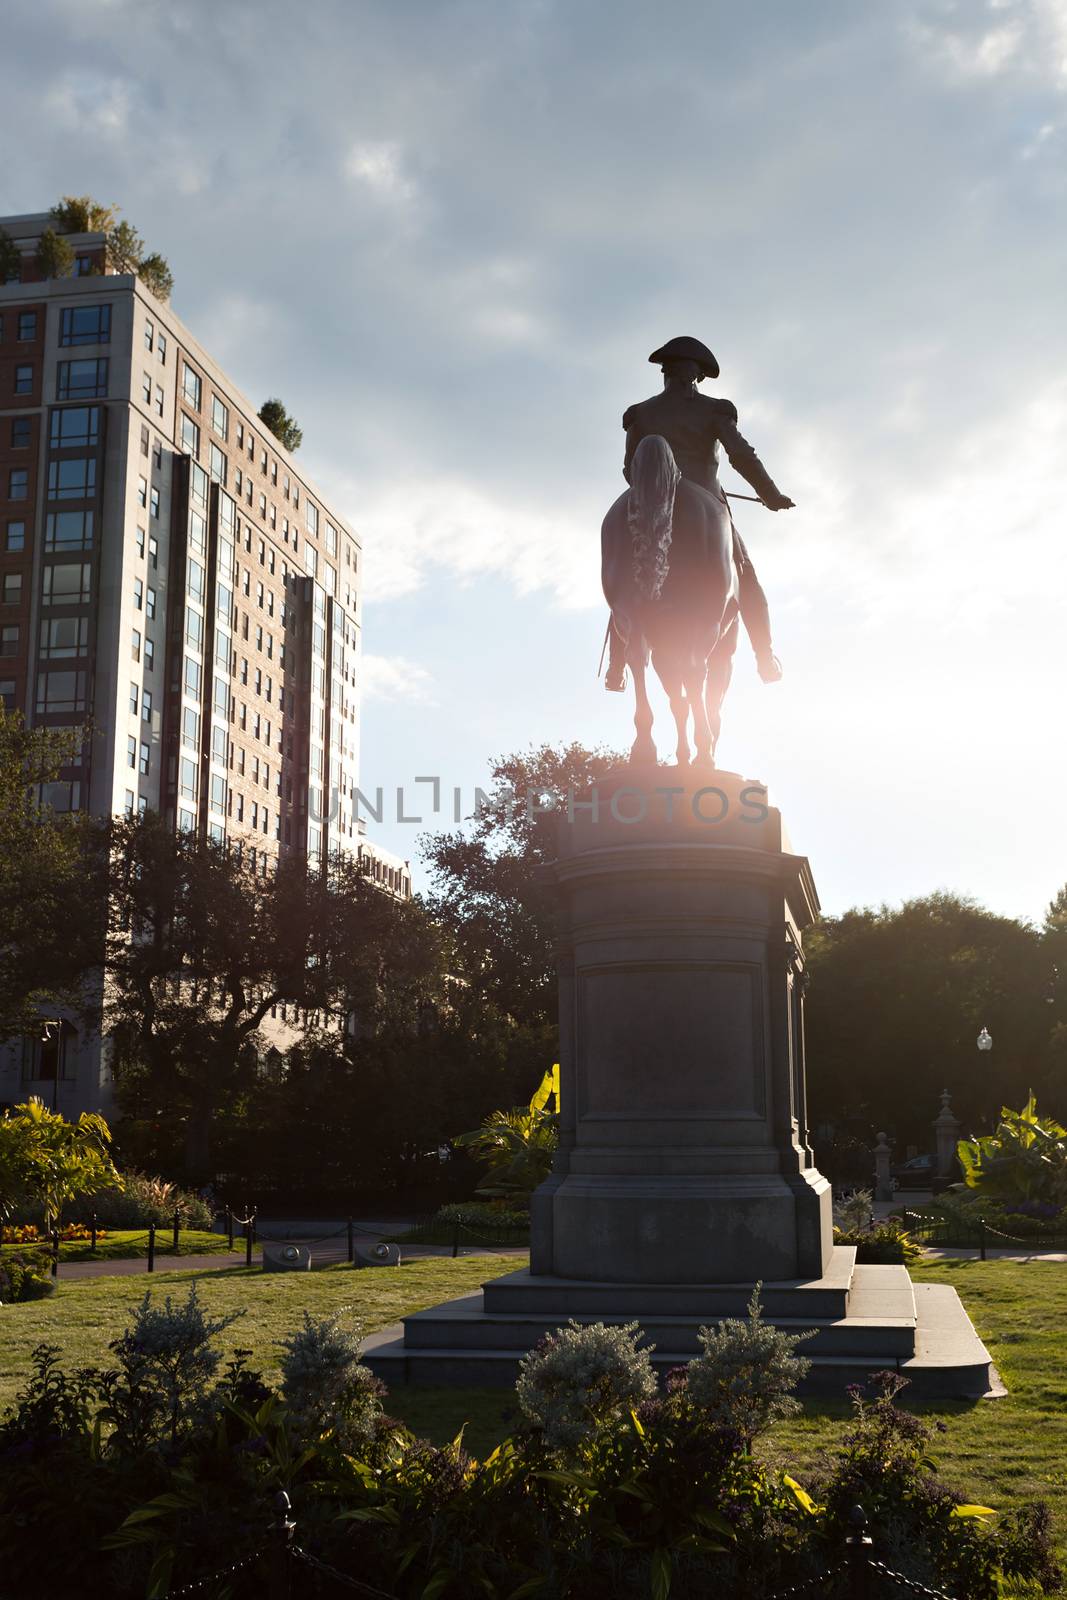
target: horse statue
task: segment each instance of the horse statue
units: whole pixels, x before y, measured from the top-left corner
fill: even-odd
[[[630,488],[612,504],[602,524],[602,582],[614,626],[622,636],[625,662],[634,677],[636,739],[630,753],[633,763],[655,762],[658,754],[652,737],[653,715],[646,688],[648,657],[669,699],[676,726],[678,766],[690,763],[689,721],[692,717],[693,762],[711,767],[721,727],[721,708],[730,679],[737,641],[739,584],[732,523],[727,502],[682,476],[666,438],[650,434],[639,441],[630,464]]]
[[[622,420],[628,437],[624,470],[630,486],[611,506],[602,524],[602,583],[612,615],[608,635],[612,646],[606,688],[622,689],[627,666],[633,675],[636,698],[633,763],[654,763],[653,718],[645,681],[649,658],[668,696],[677,731],[677,764],[713,766],[741,619],[754,646],[760,677],[766,682],[778,681],[782,670],[772,649],[767,601],[745,546],[737,533],[717,474],[720,447],[769,510],[785,510],[794,505],[775,485],[753,449],[736,429],[737,412],[731,401],[700,396],[697,383],[720,372],[714,354],[694,338],[673,338],[648,358],[663,371],[664,393],[630,407]]]

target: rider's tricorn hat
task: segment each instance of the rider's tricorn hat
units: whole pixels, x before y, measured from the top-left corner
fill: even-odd
[[[690,360],[700,364],[705,377],[718,378],[720,369],[715,356],[700,340],[687,336],[679,336],[670,340],[650,355],[649,360],[652,364],[662,365],[667,362],[677,360]]]

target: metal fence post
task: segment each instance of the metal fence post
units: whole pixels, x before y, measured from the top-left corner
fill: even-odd
[[[987,1245],[986,1222],[984,1218],[979,1218],[979,1242],[980,1258],[983,1262],[987,1260]]]
[[[451,1253],[453,1258],[458,1257],[459,1243],[459,1235],[460,1225],[457,1219],[453,1224],[453,1228],[452,1249]]]
[[[180,1212],[176,1207],[173,1218],[173,1251],[176,1255],[179,1250]]]
[[[350,1216],[347,1223],[347,1256],[349,1264],[354,1263],[354,1229],[353,1220]]]
[[[245,1263],[247,1267],[251,1267],[252,1263],[252,1236],[253,1220],[251,1216],[245,1222],[244,1226],[245,1234]]]
[[[57,1279],[60,1251],[60,1241],[58,1229],[53,1229],[51,1236],[52,1247],[51,1276]]]
[[[268,1581],[269,1600],[291,1600],[291,1550],[296,1523],[290,1516],[291,1504],[288,1494],[284,1491],[278,1491],[273,1500]]]
[[[235,1246],[234,1239],[235,1230],[234,1225],[234,1215],[232,1207],[227,1206],[226,1218],[229,1250],[232,1252]]]
[[[90,1225],[91,1235],[91,1252],[95,1253],[97,1245],[97,1215],[94,1210],[91,1214],[91,1221]]]
[[[871,1573],[869,1558],[873,1549],[872,1540],[866,1532],[867,1518],[862,1506],[855,1506],[849,1513],[849,1522],[853,1530],[846,1538],[847,1559],[849,1568],[849,1590],[850,1600],[868,1600],[872,1592],[870,1583]]]
[[[148,1245],[147,1266],[146,1270],[150,1273],[154,1272],[155,1268],[156,1223],[150,1222],[148,1226]]]

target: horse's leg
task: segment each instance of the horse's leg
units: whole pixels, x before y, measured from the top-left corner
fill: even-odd
[[[688,721],[690,706],[685,694],[681,665],[673,649],[666,649],[661,646],[652,651],[652,662],[661,684],[668,697],[677,732],[676,757],[677,763],[681,768],[689,764]]]
[[[634,719],[636,735],[630,756],[631,763],[656,763],[657,751],[652,737],[653,715],[647,692],[645,650],[643,638],[631,636],[631,643],[627,658],[633,677],[635,694],[635,714]]]
[[[704,685],[707,668],[705,660],[699,659],[687,666],[684,677],[686,691],[693,715],[694,763],[700,765],[713,765],[713,737],[704,702]]]
[[[736,610],[725,627],[709,659],[705,689],[705,702],[707,717],[711,731],[711,752],[713,761],[721,731],[722,706],[732,678],[732,670],[738,638],[738,619]]]

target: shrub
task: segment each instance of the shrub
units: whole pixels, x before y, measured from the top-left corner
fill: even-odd
[[[434,1222],[449,1224],[457,1222],[470,1228],[503,1229],[521,1229],[530,1227],[529,1212],[500,1205],[475,1201],[467,1201],[447,1204],[439,1208],[434,1217]]]
[[[835,1197],[833,1204],[833,1226],[845,1232],[867,1231],[872,1221],[873,1194],[869,1189],[858,1189],[839,1199]]]
[[[896,1219],[889,1219],[873,1229],[846,1230],[834,1226],[834,1244],[844,1246],[855,1246],[857,1250],[857,1262],[863,1264],[890,1264],[909,1263],[922,1255],[922,1249],[910,1236],[901,1222]]]
[[[715,1327],[698,1330],[704,1353],[687,1364],[688,1399],[715,1424],[735,1431],[749,1450],[755,1437],[776,1421],[801,1409],[792,1393],[810,1368],[810,1361],[795,1354],[797,1346],[813,1333],[788,1334],[763,1321],[760,1297],[761,1284],[756,1283],[748,1308],[748,1320],[725,1319]]]
[[[46,1252],[22,1250],[14,1252],[5,1252],[0,1259],[0,1304],[34,1300],[44,1298],[55,1292],[56,1282],[51,1276],[50,1256]]]
[[[134,1170],[121,1172],[122,1188],[109,1187],[98,1192],[91,1201],[85,1200],[73,1208],[77,1219],[84,1224],[93,1211],[102,1223],[113,1229],[144,1229],[151,1222],[168,1227],[172,1222],[175,1210],[179,1210],[182,1227],[206,1230],[212,1229],[215,1219],[213,1208],[195,1192],[182,1189],[172,1182]]]
[[[358,1325],[343,1326],[344,1311],[317,1320],[304,1312],[304,1326],[281,1343],[282,1394],[297,1432],[310,1443],[328,1432],[342,1448],[351,1453],[373,1437],[382,1414],[381,1398],[386,1388],[361,1361],[361,1330]]]
[[[158,1308],[152,1302],[151,1291],[147,1291],[130,1328],[109,1346],[118,1359],[118,1370],[102,1375],[107,1404],[105,1417],[114,1424],[116,1447],[136,1453],[161,1444],[175,1445],[180,1435],[194,1429],[207,1404],[207,1385],[219,1367],[220,1355],[210,1342],[245,1313],[210,1320],[205,1314],[194,1283],[184,1304],[175,1306],[169,1294]]]
[[[1056,1121],[1037,1115],[1035,1096],[1031,1093],[1025,1106],[1018,1113],[1004,1106],[994,1135],[959,1141],[957,1154],[967,1187],[985,1197],[998,1200],[1011,1207],[1024,1203],[1043,1203],[1061,1207],[1067,1205],[1067,1130]]]
[[[640,1324],[605,1326],[602,1322],[584,1326],[573,1321],[545,1338],[522,1359],[515,1391],[526,1419],[541,1431],[548,1447],[564,1453],[576,1451],[598,1430],[616,1424],[658,1391],[650,1357],[652,1347],[639,1348]]]

